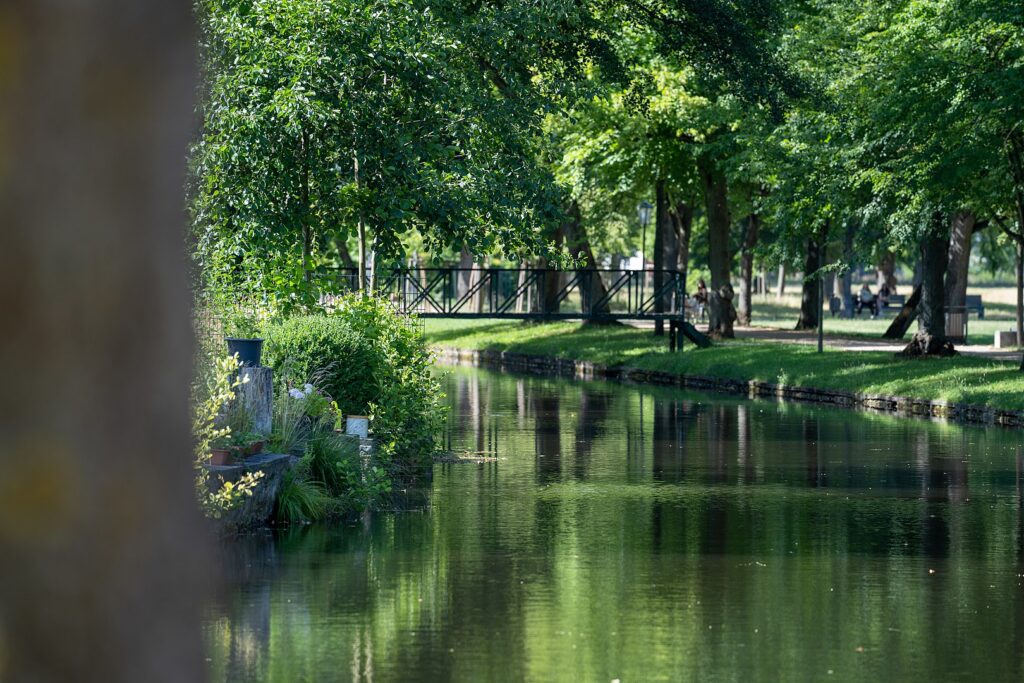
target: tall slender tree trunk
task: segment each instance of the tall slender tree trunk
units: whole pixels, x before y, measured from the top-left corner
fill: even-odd
[[[4,247],[0,251],[0,308],[4,323],[0,344],[4,383],[0,403],[0,678],[6,681],[201,681],[207,677],[200,623],[216,562],[196,504],[188,403],[193,352],[185,248],[185,160],[194,125],[196,40],[190,3],[141,0],[39,3],[32,0],[6,0],[0,13],[3,57],[0,61],[0,212]]]
[[[821,286],[818,278],[822,275],[816,272],[821,268],[820,257],[821,250],[817,241],[813,238],[809,238],[806,243],[806,251],[804,265],[804,280],[802,285],[801,306],[800,313],[795,330],[815,330],[818,325],[818,318],[821,314],[822,304],[820,297]]]
[[[736,316],[732,301],[734,294],[730,279],[731,274],[730,233],[731,221],[728,204],[728,191],[726,178],[714,162],[706,157],[701,157],[698,164],[703,183],[707,215],[709,248],[708,259],[711,281],[709,296],[709,335],[718,338],[734,338],[733,326]]]
[[[677,237],[678,249],[677,266],[680,273],[680,277],[685,286],[688,276],[688,266],[693,218],[693,207],[685,202],[677,202],[671,214]]]
[[[786,264],[780,263],[778,270],[777,285],[776,300],[782,300],[784,295],[786,272]]]
[[[367,239],[365,221],[363,212],[361,209],[358,214],[357,225],[358,253],[357,286],[357,290],[365,295],[367,291],[366,286]],[[360,167],[358,154],[354,156],[354,181],[357,189],[360,189]]]
[[[949,238],[946,229],[944,215],[936,213],[932,230],[920,241],[922,272],[921,297],[917,309],[920,323],[919,328],[901,355],[908,357],[923,356],[948,356],[956,353],[946,336],[945,303],[945,278],[948,261]]]
[[[841,274],[835,278],[833,294],[840,302],[840,316],[848,319],[853,317],[854,309],[852,290],[852,269],[850,265],[854,258],[853,247],[853,242],[856,229],[856,225],[848,221],[843,236],[843,259],[845,267]]]
[[[656,184],[656,213],[654,247],[654,291],[658,292],[666,283],[666,274],[662,271],[671,270],[676,270],[678,254],[678,242],[675,228],[670,213],[670,205],[665,180],[658,180]],[[654,303],[654,312],[663,313],[669,309],[672,294],[663,294],[656,297]],[[664,335],[664,324],[662,320],[655,320],[655,335]]]
[[[750,325],[752,316],[752,290],[754,249],[757,243],[760,227],[760,216],[755,213],[747,216],[744,232],[740,262],[740,285],[738,315],[738,324],[743,325]]]
[[[312,239],[311,212],[309,180],[310,167],[309,158],[309,139],[308,132],[303,128],[301,132],[300,150],[301,162],[301,190],[302,212],[302,257],[303,277],[306,282],[311,281]]]
[[[968,283],[969,265],[973,233],[976,222],[975,215],[968,211],[962,211],[954,214],[952,221],[948,251],[948,263],[945,284],[945,300],[947,307],[963,307],[966,303],[966,294]]]
[[[1016,312],[1017,342],[1022,351],[1020,369],[1024,373],[1024,133],[1018,125],[1011,132],[1007,137],[1007,149],[1008,161],[1015,188],[1013,192],[1017,226],[1016,235],[1004,228],[1004,232],[1008,232],[1016,244],[1017,278],[1017,308]]]
[[[1016,286],[1016,308],[1015,315],[1017,343],[1019,349],[1024,349],[1024,241],[1016,239],[1015,244]],[[1022,364],[1021,369],[1024,370],[1024,356],[1022,356]]]

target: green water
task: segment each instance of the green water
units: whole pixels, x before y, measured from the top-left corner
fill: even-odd
[[[1021,494],[1024,454],[1019,432],[953,426],[859,413],[603,383],[576,383],[456,370],[445,381],[452,414],[448,436],[452,449],[498,458],[483,464],[436,465],[425,504],[417,511],[375,515],[352,525],[255,534],[225,545],[224,588],[207,615],[205,632],[213,681],[559,681],[1019,681],[1024,679],[1024,518]]]

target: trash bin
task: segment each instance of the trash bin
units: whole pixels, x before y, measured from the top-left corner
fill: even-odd
[[[950,307],[946,312],[946,337],[951,341],[957,343],[966,343],[968,328],[968,316],[966,307]]]

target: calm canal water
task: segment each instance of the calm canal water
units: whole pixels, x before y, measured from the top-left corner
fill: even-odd
[[[1019,432],[961,427],[836,410],[603,383],[578,383],[454,369],[447,378],[451,449],[497,458],[484,464],[436,465],[425,505],[418,511],[376,515],[349,526],[321,526],[255,534],[226,544],[225,587],[207,615],[205,633],[214,681],[659,681],[1024,681],[1024,450]]]

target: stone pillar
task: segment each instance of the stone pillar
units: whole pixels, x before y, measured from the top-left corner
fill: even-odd
[[[273,400],[273,392],[272,369],[267,367],[242,367],[240,371],[240,376],[243,382],[237,389],[239,399],[250,413],[253,420],[253,430],[263,436],[269,436],[272,430]]]

